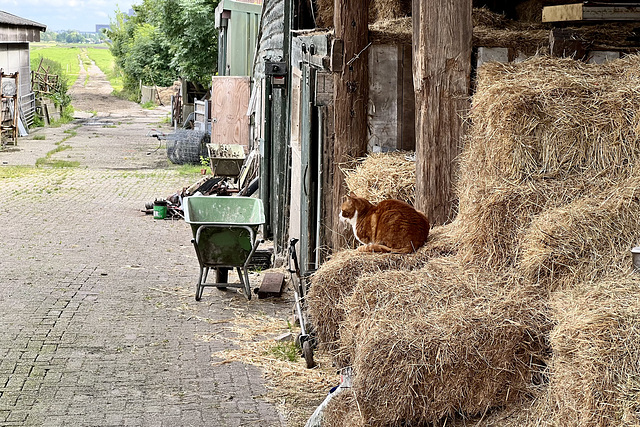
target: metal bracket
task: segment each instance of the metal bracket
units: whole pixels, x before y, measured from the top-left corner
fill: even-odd
[[[285,76],[287,73],[287,66],[285,62],[265,62],[265,75],[278,76]]]
[[[343,59],[344,51],[344,44],[343,40],[339,39],[333,39],[331,42],[330,65],[330,70],[333,72],[341,72],[342,70]]]

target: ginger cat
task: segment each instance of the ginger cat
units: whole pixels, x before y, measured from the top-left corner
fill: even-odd
[[[414,252],[426,242],[429,232],[429,222],[426,216],[403,201],[392,199],[385,200],[375,205],[351,192],[341,206],[340,220],[351,223],[355,237],[364,245],[358,247],[358,251],[367,252],[380,252],[407,253]]]

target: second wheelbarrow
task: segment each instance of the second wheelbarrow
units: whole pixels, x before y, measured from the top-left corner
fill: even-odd
[[[248,275],[248,265],[260,242],[258,238],[258,229],[265,221],[262,200],[248,197],[204,196],[192,196],[184,199],[183,204],[185,220],[191,227],[193,235],[192,241],[199,263],[200,269],[195,298],[198,302],[201,299],[204,287],[216,287],[222,289],[229,287],[241,288],[246,298],[250,300],[252,292]],[[236,269],[240,283],[227,283],[228,270]],[[212,267],[216,271],[215,283],[207,283],[207,276]]]

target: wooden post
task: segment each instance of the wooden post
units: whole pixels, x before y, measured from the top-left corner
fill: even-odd
[[[469,91],[472,39],[472,0],[413,0],[413,51],[414,87],[416,98],[416,208],[422,211],[429,217],[431,224],[442,224],[452,219],[456,208],[453,189],[453,181],[456,170],[455,160],[459,153],[463,134],[463,116],[469,108]]]
[[[340,206],[346,193],[344,178],[340,168],[343,163],[366,154],[367,142],[368,66],[368,26],[369,0],[335,0],[334,24],[335,30],[335,39],[332,45],[332,69],[334,73],[334,111],[335,137],[332,162],[333,188],[331,219],[334,231],[332,242],[333,249],[338,249],[345,244],[340,231],[344,229],[339,221]]]

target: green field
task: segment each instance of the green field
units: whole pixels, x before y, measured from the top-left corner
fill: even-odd
[[[80,46],[74,45],[63,45],[52,43],[32,43],[30,51],[31,57],[31,66],[32,70],[37,70],[41,57],[48,58],[61,64],[67,75],[68,85],[70,87],[74,84],[78,77],[80,70],[80,59],[88,67],[92,60],[105,74],[116,92],[122,90],[122,79],[118,76],[114,70],[114,59],[106,45],[84,45]]]
[[[80,48],[76,47],[66,47],[58,45],[45,43],[31,43],[30,53],[31,69],[35,71],[38,67],[41,57],[44,57],[60,63],[67,76],[68,86],[70,87],[74,84],[78,77],[80,69],[79,62]]]

